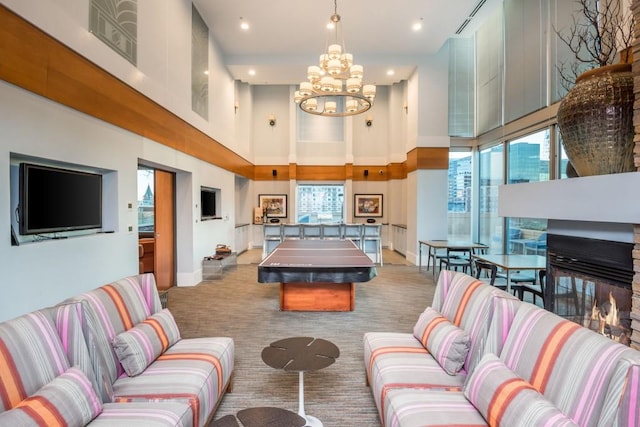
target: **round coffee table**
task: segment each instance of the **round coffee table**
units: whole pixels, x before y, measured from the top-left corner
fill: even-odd
[[[227,415],[212,423],[211,427],[240,427],[236,418],[239,419],[243,427],[304,427],[306,420],[293,412],[283,409],[272,407],[257,407],[244,409],[239,411],[236,416],[232,415]]]
[[[329,366],[334,363],[339,356],[339,350],[336,345],[326,340],[310,337],[293,337],[280,340],[272,343],[262,351],[262,358],[265,363],[271,367],[277,369],[282,369],[285,371],[294,371],[299,373],[299,400],[298,415],[306,419],[305,426],[318,427],[323,427],[322,423],[318,418],[305,414],[304,405],[304,372],[322,369]]]

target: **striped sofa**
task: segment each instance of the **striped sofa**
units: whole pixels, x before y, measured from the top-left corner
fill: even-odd
[[[432,307],[421,314],[412,333],[369,332],[364,335],[364,360],[368,381],[383,425],[387,427],[405,426],[640,426],[640,353],[528,303],[521,302],[506,293],[463,273],[443,271],[439,277]],[[456,352],[464,343],[468,351],[465,357]],[[451,361],[459,358],[459,364],[452,371]]]
[[[70,299],[56,306],[39,310],[0,324],[0,425],[25,426],[39,425],[54,426],[128,426],[132,425],[157,426],[207,426],[225,391],[230,387],[234,361],[234,342],[230,337],[182,339],[171,313],[161,306],[153,275],[146,274],[123,279]]]

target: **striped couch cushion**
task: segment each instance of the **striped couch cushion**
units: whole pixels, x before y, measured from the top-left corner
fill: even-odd
[[[495,355],[488,353],[482,359],[475,370],[468,376],[464,391],[465,396],[483,416],[490,426],[535,426],[578,427],[575,423],[567,417],[528,383],[516,375]]]
[[[619,360],[612,380],[609,384],[609,390],[601,413],[599,425],[604,426],[612,425],[618,427],[640,427],[640,352],[629,349],[621,359]]]
[[[230,379],[234,366],[234,341],[230,338],[194,338],[180,340],[159,357],[138,376],[130,377],[124,374],[114,384],[114,402],[137,402],[165,400],[178,401],[189,405],[193,413],[193,426],[204,426],[222,395]]]
[[[120,363],[111,345],[115,337],[120,333],[130,329],[151,315],[151,308],[147,305],[149,301],[153,304],[160,301],[156,291],[157,302],[150,285],[151,281],[147,279],[147,275],[128,277],[85,293],[72,299],[75,301],[85,301],[84,316],[88,326],[88,335],[87,340],[91,342],[89,350],[93,353],[92,357],[97,365],[94,367],[97,377],[109,378],[112,384],[125,370]]]
[[[464,427],[479,427],[488,425],[482,416],[477,410],[465,397],[462,392],[427,390],[398,389],[390,390],[386,397],[385,405],[388,409],[383,419],[385,427],[442,427],[447,426]]]
[[[0,323],[0,412],[8,410],[12,408],[63,373],[70,367],[49,312],[45,311],[36,311],[5,322]]]
[[[437,307],[434,303],[433,308],[438,311],[452,323],[469,333],[470,343],[469,351],[464,365],[465,371],[472,371],[483,354],[487,336],[493,315],[494,298],[499,297],[513,302],[509,304],[518,304],[517,299],[494,287],[463,273],[453,272],[445,270],[441,273],[436,291],[440,295],[438,298],[440,302]]]
[[[138,375],[160,355],[180,339],[180,333],[173,317],[169,310],[165,309],[151,316],[127,331],[118,334],[114,340],[113,346],[120,362],[128,376],[133,376]]]
[[[110,403],[104,404],[102,413],[87,426],[92,427],[130,427],[134,426],[155,427],[193,427],[193,419],[191,409],[187,404],[176,402],[138,402],[134,403]]]
[[[76,368],[69,368],[66,372],[44,386],[34,394],[20,402],[11,410],[0,414],[0,425],[13,426],[81,427],[86,425],[102,411],[102,404],[91,384],[82,371]]]
[[[570,418],[582,426],[594,426],[598,424],[606,398],[618,361],[629,348],[613,342],[605,337],[530,304],[522,303],[516,315],[502,353],[500,357],[509,368],[530,384]]]
[[[454,375],[461,370],[467,356],[469,348],[469,337],[467,333],[461,329],[455,326],[434,309],[428,307],[420,316],[413,330],[414,335],[436,360],[443,369],[449,374]]]
[[[85,337],[86,333],[86,325],[82,320],[83,314],[82,303],[64,303],[50,309],[59,336],[65,353],[68,359],[70,365],[78,368],[82,371],[92,384],[94,390],[100,391],[104,382],[104,377],[98,381],[94,371],[93,364]],[[105,397],[99,392],[101,402],[110,401],[113,390],[109,387]]]

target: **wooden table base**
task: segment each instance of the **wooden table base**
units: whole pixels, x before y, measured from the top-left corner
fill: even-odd
[[[352,283],[319,283],[280,283],[280,311],[353,311],[355,307],[355,285]]]

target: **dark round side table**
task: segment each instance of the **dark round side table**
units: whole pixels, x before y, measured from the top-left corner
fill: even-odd
[[[319,370],[329,366],[334,363],[339,356],[339,350],[337,346],[329,341],[317,338],[309,337],[293,337],[280,340],[272,343],[262,351],[262,359],[269,366],[276,369],[282,369],[285,371],[293,371],[299,373],[299,400],[298,415],[302,417],[306,420],[305,426],[318,427],[323,427],[322,423],[318,418],[305,414],[304,405],[304,372]]]
[[[244,427],[303,427],[306,421],[304,418],[293,412],[283,409],[271,407],[258,407],[241,410],[237,413],[237,417]],[[211,427],[241,427],[234,415],[227,415],[212,423]]]

